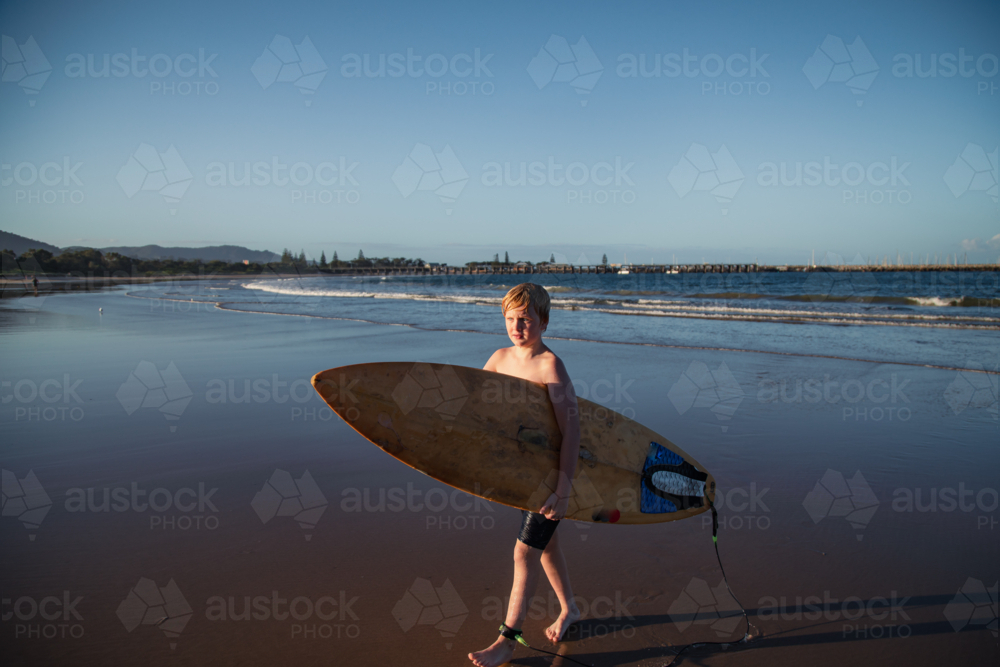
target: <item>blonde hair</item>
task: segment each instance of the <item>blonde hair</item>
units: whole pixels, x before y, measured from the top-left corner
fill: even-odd
[[[510,289],[502,301],[502,311],[505,315],[509,308],[519,309],[523,307],[533,307],[543,325],[549,322],[550,296],[543,286],[531,283],[522,283]]]

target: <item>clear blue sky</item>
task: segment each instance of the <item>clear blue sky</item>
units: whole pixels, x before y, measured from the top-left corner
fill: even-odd
[[[996,150],[1000,137],[1000,5],[994,2],[567,2],[453,3],[11,2],[0,5],[6,69],[0,89],[0,228],[58,245],[243,245],[257,249],[305,248],[307,255],[393,254],[460,262],[510,250],[513,259],[580,258],[647,259],[807,261],[813,250],[843,257],[969,253],[969,260],[997,261],[1000,251],[1000,209],[996,201]],[[172,145],[182,165],[146,176]],[[793,182],[797,167],[818,175],[814,185]],[[539,185],[516,183],[523,162]],[[905,76],[904,65],[919,58],[923,76]],[[258,182],[238,185],[249,162]],[[277,185],[298,162],[295,182]],[[175,198],[161,188],[179,179]],[[716,178],[730,185],[713,193]]]

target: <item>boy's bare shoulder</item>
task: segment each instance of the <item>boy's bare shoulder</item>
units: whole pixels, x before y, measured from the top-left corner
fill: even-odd
[[[547,350],[545,354],[541,355],[540,362],[542,373],[545,377],[544,383],[548,384],[570,384],[570,378],[563,362],[553,351]]]

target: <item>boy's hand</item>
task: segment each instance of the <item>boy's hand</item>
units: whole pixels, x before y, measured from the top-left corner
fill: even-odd
[[[564,518],[568,509],[569,496],[561,498],[554,493],[549,496],[549,497],[538,513],[544,515],[547,519],[554,520],[560,520]]]

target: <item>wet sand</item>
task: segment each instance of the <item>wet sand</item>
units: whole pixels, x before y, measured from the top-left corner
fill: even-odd
[[[510,584],[519,512],[461,496],[381,453],[323,408],[307,381],[318,370],[351,363],[405,359],[478,366],[506,339],[481,334],[429,332],[394,326],[228,312],[200,303],[184,310],[108,292],[48,295],[41,304],[7,299],[0,308],[4,492],[0,570],[5,664],[203,664],[464,665],[466,653],[493,642]],[[558,341],[552,345],[590,397],[665,434],[714,472],[721,497],[719,545],[728,580],[761,636],[747,646],[693,648],[681,664],[773,664],[996,665],[996,582],[1000,573],[1000,448],[995,375],[815,358]],[[585,618],[558,649],[592,665],[663,665],[676,647],[698,641],[737,641],[745,627],[723,592],[706,514],[686,521],[648,526],[561,524],[559,531]],[[729,368],[744,394],[734,412],[720,419],[712,401],[671,390],[696,362]],[[264,484],[283,487],[278,469],[321,493],[328,507],[312,526],[277,511]],[[21,486],[31,470],[52,506],[33,530],[14,511],[11,477]],[[529,642],[551,650],[542,631],[554,618],[550,589],[543,583],[524,630]],[[146,360],[170,384],[162,402],[128,378],[149,375]],[[550,665],[550,658],[519,647],[514,664]],[[795,387],[813,380],[827,395],[815,402]],[[996,364],[996,349],[984,351],[983,364]]]

